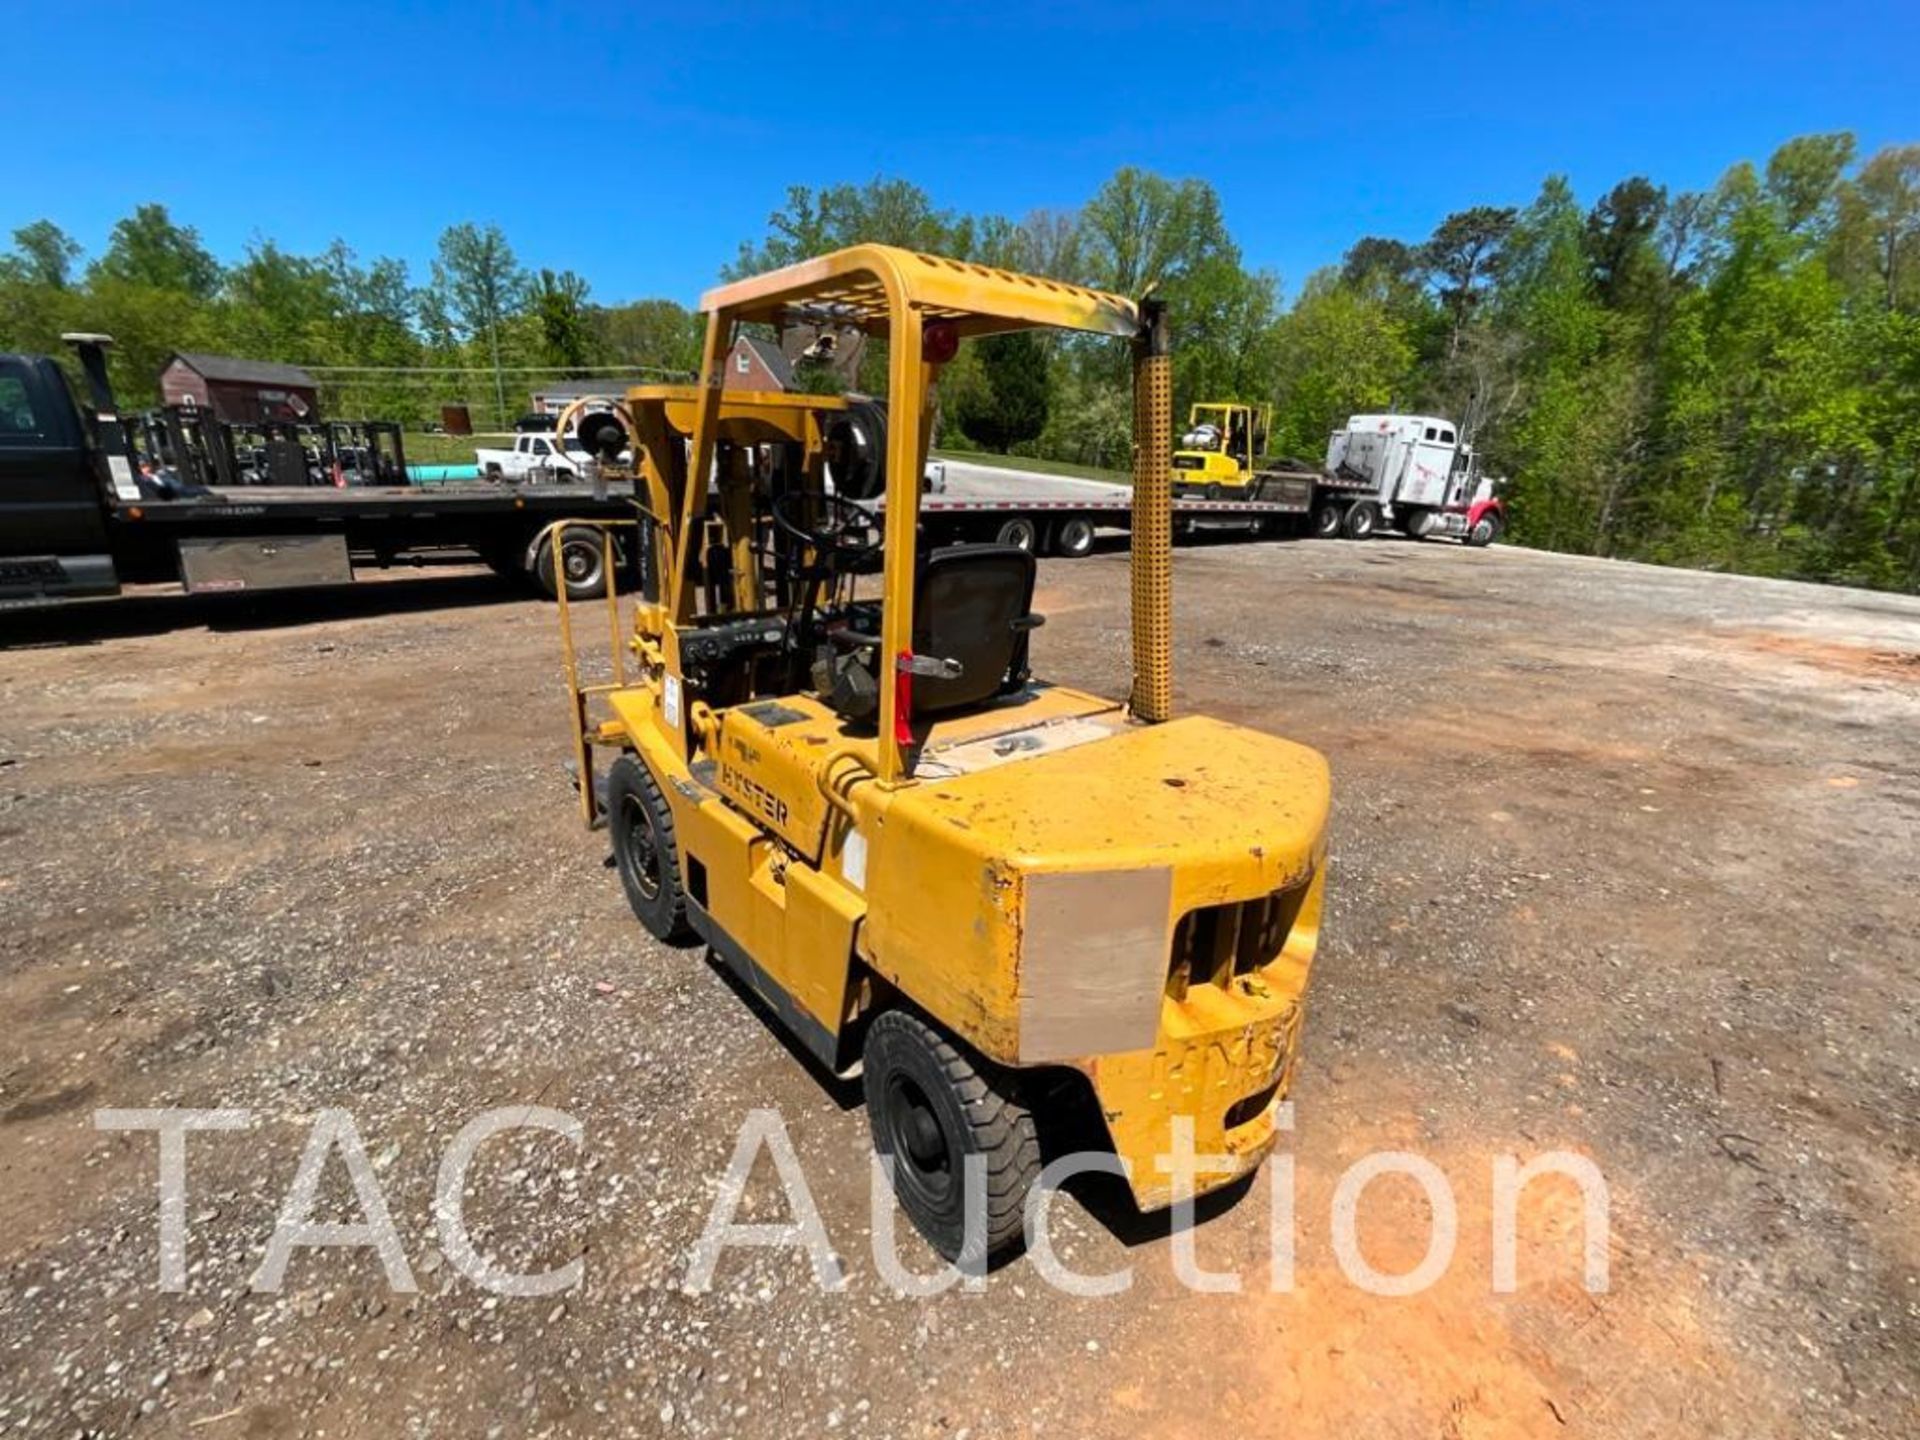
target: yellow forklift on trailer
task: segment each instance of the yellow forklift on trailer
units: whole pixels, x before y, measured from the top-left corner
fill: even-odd
[[[1175,1121],[1190,1120],[1203,1192],[1250,1172],[1268,1152],[1291,1073],[1322,908],[1330,782],[1323,757],[1301,745],[1206,718],[1171,717],[1170,351],[1161,307],[981,265],[862,245],[711,291],[700,385],[630,389],[620,409],[636,455],[638,593],[630,635],[612,598],[613,678],[583,684],[565,595],[561,607],[583,817],[607,825],[627,898],[646,928],[669,944],[704,941],[830,1070],[862,1074],[874,1143],[911,1221],[943,1255],[977,1261],[1016,1244],[1041,1159],[1034,1104],[1056,1081],[1088,1087],[1143,1210],[1177,1199],[1167,1166]],[[1040,326],[1111,336],[1132,345],[1136,426],[1132,569],[1134,685],[1124,703],[1033,678],[1035,559],[1011,545],[921,546],[917,521],[933,384],[965,339]],[[834,492],[828,480],[838,397],[723,391],[724,363],[738,326],[811,321],[854,327],[888,344],[889,406],[883,514]],[[613,750],[602,787],[593,761]]]
[[[1239,403],[1202,402],[1191,405],[1188,427],[1173,457],[1175,495],[1195,495],[1209,500],[1249,498],[1256,471],[1255,457],[1263,453],[1271,424],[1271,406],[1257,408]]]
[[[1265,458],[1272,421],[1272,405],[1255,406],[1234,402],[1202,402],[1191,405],[1187,430],[1172,457],[1174,497],[1214,500],[1279,502],[1305,513],[1313,498],[1317,473],[1299,462]]]

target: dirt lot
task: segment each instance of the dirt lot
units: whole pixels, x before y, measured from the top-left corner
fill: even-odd
[[[1133,1267],[1125,1294],[1070,1299],[1017,1260],[976,1292],[899,1298],[870,1258],[865,1113],[803,1065],[697,951],[665,951],[642,935],[566,789],[553,612],[476,576],[419,577],[263,608],[152,597],[46,616],[0,615],[0,1176],[0,1432],[207,1435],[551,1433],[970,1436],[1864,1436],[1920,1433],[1920,601],[1528,554],[1387,543],[1192,547],[1176,566],[1181,700],[1322,748],[1337,779],[1333,887],[1296,1094],[1296,1275],[1275,1294],[1268,1175],[1203,1214],[1200,1262],[1243,1274],[1240,1294],[1193,1294],[1175,1279],[1166,1230],[1085,1186],[1056,1205],[1057,1250],[1080,1271]],[[1440,1283],[1405,1299],[1371,1296],[1345,1278],[1332,1245],[1332,1191],[1351,1162],[1376,1149],[1414,1150],[1440,1167],[1458,1205],[1459,1249]],[[732,1250],[705,1295],[682,1284],[742,1122],[755,1106],[781,1113],[849,1283],[824,1294],[796,1251]],[[318,1112],[352,1113],[420,1290],[392,1293],[371,1250],[301,1251],[278,1295],[248,1290]],[[566,1296],[500,1300],[467,1283],[438,1249],[430,1201],[443,1146],[481,1112],[538,1102],[580,1119],[584,1146],[522,1131],[485,1147],[469,1176],[466,1215],[479,1247],[517,1270],[584,1261],[584,1285]],[[1045,565],[1040,665],[1053,678],[1118,691],[1125,683],[1124,554]],[[1492,1292],[1491,1164],[1562,1149],[1592,1157],[1612,1195],[1609,1289],[1582,1286],[1577,1192],[1547,1181],[1523,1205],[1517,1291]],[[96,1108],[243,1107],[253,1133],[191,1136],[187,1293],[158,1290],[154,1137],[96,1131]],[[1386,1178],[1366,1193],[1359,1239],[1372,1265],[1404,1271],[1425,1251],[1429,1208],[1410,1181]],[[786,1205],[764,1160],[747,1195],[754,1220],[783,1219]],[[320,1190],[323,1217],[357,1215],[337,1159]],[[903,1233],[903,1262],[930,1270],[930,1252]]]

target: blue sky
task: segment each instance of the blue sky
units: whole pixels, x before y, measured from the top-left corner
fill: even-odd
[[[1421,239],[1446,212],[1475,203],[1526,203],[1549,172],[1567,172],[1584,201],[1636,171],[1675,188],[1697,188],[1795,133],[1848,127],[1866,149],[1920,138],[1920,4],[1906,3],[1429,4],[964,6],[508,4],[169,5],[0,0],[9,79],[0,99],[7,139],[0,231],[46,215],[96,253],[113,221],[141,201],[161,200],[226,260],[259,235],[306,253],[341,235],[363,255],[398,254],[423,278],[439,230],[457,220],[499,221],[526,264],[579,270],[604,302],[662,294],[690,304],[793,184],[908,176],[948,207],[1009,213],[1078,204],[1122,163],[1212,180],[1249,263],[1277,269],[1288,291],[1366,232]]]

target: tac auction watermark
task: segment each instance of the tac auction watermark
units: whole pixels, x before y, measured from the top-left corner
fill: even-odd
[[[1413,1150],[1379,1150],[1362,1155],[1343,1170],[1334,1184],[1327,1219],[1333,1259],[1345,1281],[1370,1296],[1401,1297],[1424,1293],[1453,1271],[1461,1235],[1455,1178],[1486,1187],[1491,1230],[1487,1284],[1494,1295],[1518,1289],[1520,1214],[1529,1186],[1553,1176],[1571,1183],[1580,1195],[1580,1283],[1595,1294],[1609,1290],[1610,1196],[1602,1170],[1587,1156],[1563,1150],[1491,1157],[1485,1176],[1457,1177]],[[713,1289],[731,1249],[789,1249],[804,1257],[813,1283],[828,1293],[844,1290],[849,1278],[842,1252],[834,1244],[783,1118],[775,1109],[754,1109],[745,1114],[701,1232],[686,1250],[681,1288],[696,1296]],[[371,1249],[394,1292],[417,1292],[415,1274],[354,1116],[333,1107],[315,1115],[262,1258],[246,1283],[256,1292],[279,1292],[296,1251],[317,1248]],[[575,1290],[587,1279],[584,1255],[542,1272],[510,1271],[475,1246],[464,1214],[469,1172],[484,1145],[508,1132],[545,1132],[579,1152],[587,1141],[585,1124],[565,1111],[521,1104],[485,1110],[463,1125],[438,1156],[432,1209],[435,1243],[455,1272],[477,1288],[507,1298],[538,1298]],[[189,1286],[190,1198],[189,1135],[257,1131],[247,1109],[97,1109],[96,1129],[152,1133],[157,1140],[157,1287],[181,1293]],[[968,1155],[962,1170],[965,1237],[956,1260],[922,1271],[902,1260],[890,1158],[874,1155],[868,1188],[870,1257],[878,1282],[902,1298],[928,1297],[956,1287],[977,1292],[991,1284],[985,1238],[989,1198],[984,1161]],[[1086,1149],[1047,1162],[1025,1203],[1023,1267],[1043,1284],[1078,1298],[1123,1294],[1134,1285],[1134,1262],[1092,1273],[1067,1266],[1053,1243],[1053,1211],[1063,1184],[1095,1172],[1127,1179],[1123,1163],[1112,1151]],[[1238,1271],[1203,1268],[1197,1252],[1197,1177],[1225,1159],[1196,1152],[1191,1121],[1175,1117],[1168,1150],[1153,1161],[1172,1191],[1166,1261],[1179,1284],[1197,1293],[1240,1293],[1248,1284]],[[1371,1187],[1390,1176],[1405,1177],[1421,1190],[1428,1215],[1426,1243],[1418,1263],[1392,1272],[1371,1264],[1362,1247],[1363,1210]],[[1264,1289],[1283,1294],[1295,1288],[1299,1212],[1295,1156],[1283,1148],[1270,1155],[1252,1185],[1264,1188],[1268,1212]],[[770,1164],[787,1212],[780,1222],[742,1220],[749,1182],[763,1155]],[[321,1180],[333,1165],[344,1169],[359,1216],[350,1222],[314,1218]],[[1293,1130],[1292,1103],[1276,1107],[1281,1135]],[[703,1185],[706,1178],[690,1172],[674,1183]]]

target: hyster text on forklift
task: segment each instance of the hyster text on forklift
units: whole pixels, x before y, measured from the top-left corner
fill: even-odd
[[[864,245],[710,291],[701,385],[630,389],[622,403],[644,498],[632,531],[641,577],[630,631],[612,606],[613,679],[583,685],[570,605],[560,609],[583,816],[606,825],[630,905],[653,935],[672,943],[705,942],[832,1072],[862,1075],[874,1144],[914,1225],[947,1257],[977,1260],[1017,1245],[1042,1156],[1038,1128],[1070,1092],[1091,1099],[1142,1209],[1181,1198],[1166,1157],[1191,1145],[1202,1192],[1250,1173],[1270,1150],[1293,1066],[1325,887],[1329,770],[1314,750],[1210,718],[1171,716],[1170,337],[1159,305],[890,247]],[[965,340],[1033,327],[1088,332],[1132,345],[1136,426],[1132,524],[1132,695],[1123,702],[1035,678],[1034,557],[1016,546],[930,544],[918,523],[932,386]],[[723,391],[724,364],[737,326],[788,323],[823,315],[887,341],[890,406],[882,515],[825,484],[839,396]],[[601,783],[595,751],[613,752]]]
[[[158,493],[142,473],[137,424],[118,413],[107,377],[104,336],[73,335],[91,404],[77,405],[60,365],[47,356],[0,354],[0,604],[117,593],[123,583],[179,581],[190,591],[256,590],[350,582],[357,566],[442,550],[469,550],[503,573],[531,575],[549,594],[562,582],[578,599],[602,592],[608,575],[597,533],[569,528],[542,540],[550,523],[565,516],[606,517],[631,513],[630,500],[586,483],[522,488],[484,481],[425,486],[385,483],[337,488],[326,484],[194,485],[185,493]],[[405,467],[366,456],[369,479],[403,479]],[[176,422],[172,442],[183,449],[189,442]]]

